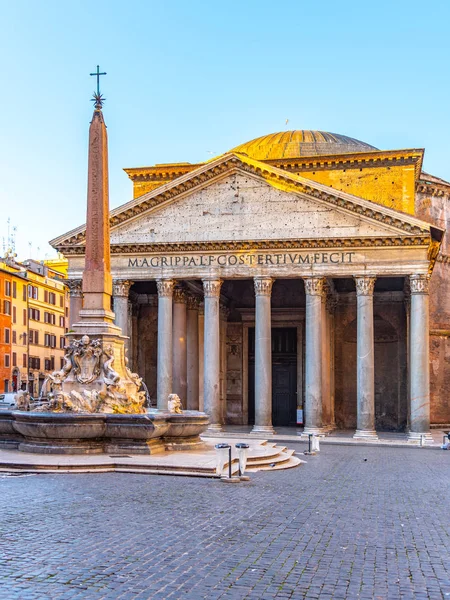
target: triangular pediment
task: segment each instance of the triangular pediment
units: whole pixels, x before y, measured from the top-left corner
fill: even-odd
[[[112,246],[182,244],[276,240],[306,240],[358,239],[430,237],[430,225],[413,217],[270,166],[240,155],[226,155],[142,196],[111,212],[110,218]],[[84,245],[85,231],[84,226],[50,242],[55,247],[66,252]]]

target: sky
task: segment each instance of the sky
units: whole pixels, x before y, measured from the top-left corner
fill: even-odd
[[[57,255],[47,241],[85,222],[88,130],[93,108],[90,99],[95,87],[94,73],[97,63],[108,74],[100,79],[105,100],[104,113],[109,139],[110,206],[116,207],[132,199],[132,184],[122,168],[170,162],[201,162],[258,136],[288,129],[317,129],[348,135],[383,149],[426,148],[424,170],[450,181],[450,38],[448,31],[450,4],[447,0],[380,0],[376,2],[288,0],[282,2],[245,0],[221,2],[190,0],[102,1],[0,0],[0,71],[3,86],[0,101],[0,253],[14,226],[18,258],[50,258]]]

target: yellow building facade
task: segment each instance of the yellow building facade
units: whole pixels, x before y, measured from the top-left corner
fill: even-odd
[[[1,273],[11,281],[11,351],[9,376],[4,378],[4,387],[11,391],[27,388],[34,397],[39,396],[46,374],[60,368],[64,354],[65,336],[68,329],[69,312],[68,293],[63,274],[37,261],[27,261],[21,264],[8,259],[0,263]]]

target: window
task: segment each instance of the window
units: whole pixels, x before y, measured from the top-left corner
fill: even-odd
[[[24,352],[23,357],[22,365],[25,369],[27,365],[27,356]]]
[[[17,332],[14,330],[13,329],[12,336],[12,342],[13,344],[17,344]]]
[[[47,357],[44,361],[44,367],[45,371],[50,371],[51,369],[51,363],[50,359],[47,359]]]
[[[50,359],[50,367],[52,371],[55,370],[55,358],[53,355]]]
[[[5,315],[11,315],[11,302],[6,300],[4,300],[4,309],[3,311]]]
[[[17,311],[16,306],[13,306],[13,312],[12,319],[13,323],[16,323],[17,321]]]
[[[17,356],[16,352],[13,352],[12,355],[12,364],[15,368],[17,365]]]
[[[32,320],[40,321],[40,312],[38,309],[30,308],[29,307],[28,312],[29,318]]]
[[[38,300],[38,289],[36,286],[28,285],[28,297],[34,299]]]
[[[36,369],[36,370],[40,369],[40,358],[36,357],[29,357],[29,368],[32,369]]]
[[[56,336],[51,334],[46,333],[44,337],[44,345],[47,347],[55,348],[56,346]]]
[[[68,317],[69,312],[68,312],[69,310],[67,306],[66,305],[65,312],[65,316]]]
[[[36,330],[31,330],[30,328],[29,333],[29,343],[32,344],[38,345],[39,343],[39,332]]]
[[[61,336],[60,339],[60,349],[64,349],[66,341],[65,342],[65,337]]]
[[[62,295],[59,295],[60,305],[60,307],[63,307],[63,300],[64,300]]]
[[[5,344],[9,344],[10,342],[10,330],[9,328],[5,328],[4,333],[4,342]]]
[[[56,321],[56,319],[55,314],[46,312],[44,312],[44,322],[50,324],[55,325]]]
[[[26,309],[23,309],[23,325],[26,325],[27,323],[27,313]]]
[[[25,302],[27,299],[27,290],[26,285],[23,285],[23,301]]]
[[[5,354],[4,357],[4,366],[6,367],[10,367],[10,356],[9,354]]]
[[[9,281],[5,281],[5,296],[11,296],[11,282]]]
[[[56,294],[52,292],[49,292],[48,297],[49,297],[48,302],[53,305],[56,305]]]
[[[12,286],[12,292],[13,298],[17,298],[17,282],[15,281],[13,281]]]
[[[60,316],[59,319],[59,326],[63,328],[65,327],[65,321],[64,316]]]

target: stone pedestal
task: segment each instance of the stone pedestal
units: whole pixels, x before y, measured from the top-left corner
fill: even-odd
[[[271,294],[273,279],[266,277],[258,277],[254,279],[255,297],[255,349],[255,424],[251,433],[264,434],[273,434],[272,419],[272,365],[271,342]]]
[[[218,431],[222,430],[220,398],[220,314],[219,309],[220,289],[223,281],[219,279],[203,279],[204,297],[204,411],[209,416],[210,420],[209,430]]]
[[[353,437],[357,439],[375,440],[379,439],[375,430],[375,402],[374,379],[374,331],[373,308],[373,294],[376,277],[361,276],[355,278],[357,298],[357,429]]]

